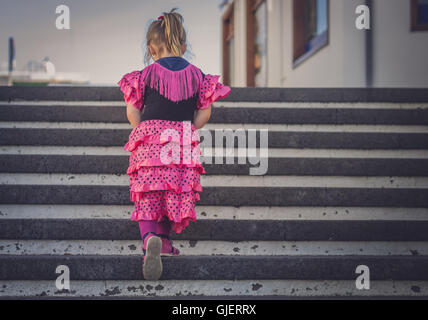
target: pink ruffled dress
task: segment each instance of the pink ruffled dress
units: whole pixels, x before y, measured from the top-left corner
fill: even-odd
[[[130,197],[135,207],[130,219],[134,221],[147,220],[161,221],[166,216],[171,222],[172,229],[179,234],[191,221],[196,221],[195,202],[200,200],[199,193],[203,191],[200,182],[200,174],[206,173],[200,160],[199,135],[192,122],[195,110],[208,108],[212,103],[227,96],[232,90],[218,81],[219,76],[203,74],[201,70],[180,57],[161,58],[141,71],[134,71],[126,74],[118,83],[124,95],[124,101],[142,112],[140,124],[133,129],[124,148],[131,153],[128,168]]]

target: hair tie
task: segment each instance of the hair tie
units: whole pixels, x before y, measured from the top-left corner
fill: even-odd
[[[164,16],[160,16],[156,19],[159,20],[164,20]]]

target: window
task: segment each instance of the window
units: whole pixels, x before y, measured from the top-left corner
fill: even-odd
[[[412,0],[411,3],[411,21],[412,23],[411,30],[414,31],[428,30],[428,0]]]
[[[226,11],[223,17],[223,68],[224,84],[228,85],[230,86],[234,84],[234,69],[235,64],[234,59],[234,47],[235,43],[234,38],[234,16],[233,3],[230,8]]]
[[[255,86],[259,87],[263,87],[267,86],[267,5],[265,0],[248,0],[247,3],[247,85],[251,87]]]
[[[294,66],[298,65],[328,44],[328,0],[293,0],[293,35],[294,39],[293,43],[294,47],[294,62]]]

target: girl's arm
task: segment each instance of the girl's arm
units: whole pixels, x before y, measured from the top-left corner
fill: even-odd
[[[194,117],[194,125],[197,130],[202,128],[209,120],[211,115],[211,106],[208,108],[204,109],[196,110]]]
[[[127,107],[127,116],[128,120],[134,129],[141,121],[141,111],[137,109],[137,108],[133,106],[128,104]]]

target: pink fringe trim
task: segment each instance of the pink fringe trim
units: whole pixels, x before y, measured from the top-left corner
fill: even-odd
[[[158,91],[162,95],[173,102],[177,102],[188,99],[199,93],[199,89],[203,79],[202,73],[197,67],[190,64],[184,69],[177,71],[170,70],[157,63],[153,63],[145,68],[142,73],[141,80],[149,87]]]

